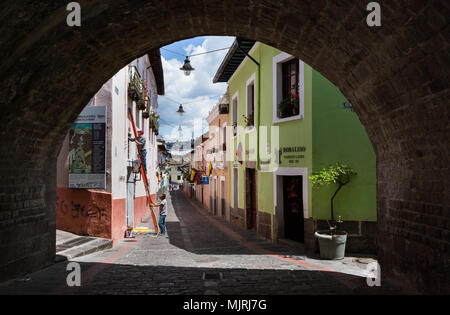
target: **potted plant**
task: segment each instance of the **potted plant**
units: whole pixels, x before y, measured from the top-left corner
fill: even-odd
[[[126,230],[125,237],[126,238],[131,238],[135,237],[133,235],[133,227],[129,226],[128,225]]]
[[[156,113],[152,112],[150,115],[150,119],[149,124],[151,129],[155,131],[158,129],[158,120],[160,117],[160,115],[156,115]]]
[[[148,119],[150,117],[150,113],[147,111],[146,111],[142,113],[142,117],[145,119]]]
[[[277,113],[279,118],[284,118],[294,116],[299,114],[299,95],[295,93],[294,94],[290,88],[288,91],[288,95],[278,103],[277,109]]]
[[[146,108],[146,104],[144,98],[143,99],[142,95],[136,103],[137,109],[140,110],[145,110]]]
[[[139,100],[140,88],[138,84],[138,80],[136,76],[136,74],[135,74],[131,77],[128,88],[128,92],[130,97],[133,101],[137,101]]]
[[[244,115],[242,115],[244,118],[245,122],[245,126],[246,128],[249,127],[254,126],[254,113],[251,113],[248,117]]]
[[[314,173],[309,177],[312,182],[313,187],[321,187],[331,185],[337,185],[337,188],[334,192],[331,198],[331,220],[327,220],[329,230],[319,231],[315,231],[315,237],[319,239],[320,257],[326,259],[343,259],[345,255],[345,248],[347,237],[347,232],[337,230],[337,224],[342,222],[340,215],[336,221],[335,219],[334,206],[334,201],[339,191],[350,182],[352,176],[356,175],[355,171],[346,165],[337,163]]]

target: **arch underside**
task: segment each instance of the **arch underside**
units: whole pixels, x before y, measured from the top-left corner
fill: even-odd
[[[366,21],[368,1],[342,0],[291,1],[287,0],[131,1],[105,0],[79,1],[82,9],[82,26],[67,27],[65,5],[44,1],[16,1],[3,4],[0,10],[0,72],[2,76],[0,102],[2,111],[0,165],[0,175],[3,179],[0,188],[0,279],[37,269],[53,261],[55,250],[56,158],[68,128],[88,101],[107,80],[126,64],[150,50],[183,39],[203,35],[239,36],[263,42],[298,57],[320,72],[338,87],[352,104],[367,132],[377,155],[377,200],[379,257],[383,273],[409,286],[428,292],[449,292],[450,272],[447,267],[450,259],[449,158],[449,75],[450,61],[448,20],[450,8],[449,1],[382,1],[382,27],[368,27]]]

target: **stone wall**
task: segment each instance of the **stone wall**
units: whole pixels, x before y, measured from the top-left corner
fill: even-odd
[[[382,27],[368,27],[366,23],[368,0],[317,1],[235,0],[192,1],[184,5],[178,1],[124,2],[112,0],[93,0],[82,4],[82,27],[67,27],[65,4],[45,0],[25,4],[21,1],[8,2],[1,7],[2,25],[0,29],[0,72],[2,79],[0,90],[0,105],[2,109],[0,156],[0,175],[3,179],[0,188],[0,278],[10,278],[50,263],[54,256],[55,222],[55,169],[56,157],[67,130],[88,101],[108,79],[126,64],[154,47],[160,47],[177,40],[204,35],[235,35],[255,39],[297,56],[320,72],[338,87],[352,104],[367,132],[377,155],[377,199],[379,256],[384,276],[394,277],[405,285],[427,292],[450,293],[450,262],[450,187],[449,82],[450,54],[448,18],[450,14],[450,3],[445,0],[423,1],[382,1]]]
[[[257,218],[258,224],[257,233],[260,238],[267,240],[272,240],[272,215],[264,212],[258,211]]]

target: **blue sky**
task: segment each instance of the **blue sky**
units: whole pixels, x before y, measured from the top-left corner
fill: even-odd
[[[191,139],[192,129],[196,137],[200,135],[202,131],[207,131],[207,124],[205,120],[209,112],[226,90],[226,83],[212,83],[213,78],[228,50],[224,50],[212,53],[190,57],[191,64],[195,69],[190,76],[186,76],[179,69],[184,63],[184,55],[190,55],[223,48],[230,47],[235,37],[226,37],[208,36],[206,37],[198,37],[173,43],[163,48],[179,53],[179,55],[160,49],[164,73],[165,95],[158,98],[158,113],[161,117],[160,122],[160,134],[166,141],[183,140]],[[181,117],[176,113],[181,102],[186,113]],[[178,129],[181,124],[182,131],[181,139]],[[198,123],[194,129],[194,122]]]

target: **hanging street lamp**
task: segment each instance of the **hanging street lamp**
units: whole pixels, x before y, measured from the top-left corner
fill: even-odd
[[[191,71],[196,70],[191,66],[190,61],[188,56],[186,56],[186,58],[184,62],[184,64],[182,68],[179,69],[185,72],[183,73],[187,76],[189,76],[191,72]]]
[[[179,110],[178,108],[177,112],[181,117],[185,112],[182,105],[183,104],[180,104],[179,106]]]

